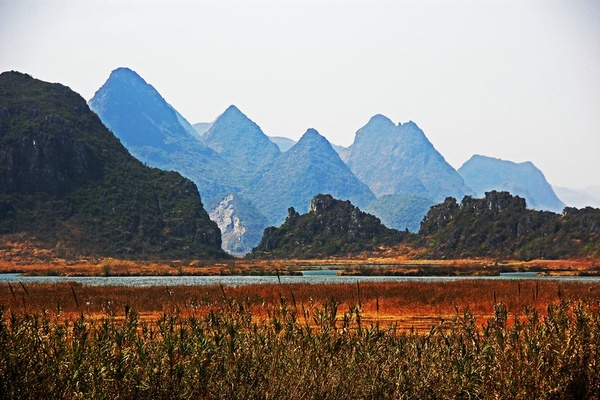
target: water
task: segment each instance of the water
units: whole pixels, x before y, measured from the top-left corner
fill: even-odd
[[[544,280],[577,281],[595,283],[600,283],[600,277],[552,276],[539,277],[533,272],[504,273],[499,276],[492,276],[428,277],[363,276],[338,276],[335,270],[304,271],[302,276],[234,276],[140,276],[118,277],[69,277],[47,276],[25,276],[18,274],[0,274],[0,284],[6,283],[17,284],[78,282],[84,285],[97,286],[130,286],[139,287],[162,286],[203,286],[214,285],[235,286],[261,284],[290,284],[297,283],[320,284],[335,284],[363,282],[447,282],[461,280],[511,280],[516,279],[529,280],[533,279]]]

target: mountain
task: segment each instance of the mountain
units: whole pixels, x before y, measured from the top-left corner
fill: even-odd
[[[435,203],[431,200],[427,198],[415,195],[399,194],[401,195],[385,195],[378,198],[365,207],[364,211],[376,216],[381,219],[382,223],[387,227],[403,231],[408,230],[411,232],[418,232],[423,218]]]
[[[260,243],[253,251],[251,257],[256,258],[321,258],[330,256],[355,254],[367,251],[377,251],[380,246],[393,246],[401,242],[408,235],[385,227],[378,218],[363,212],[348,201],[337,200],[330,195],[316,195],[311,202],[307,213],[301,216],[293,207],[288,209],[288,216],[280,228],[270,227],[265,230],[264,235]]]
[[[147,165],[166,170],[175,170],[194,181],[203,197],[207,199],[235,190],[238,181],[243,174],[228,163],[213,150],[200,140],[200,136],[193,127],[170,106],[154,87],[145,82],[138,74],[127,68],[118,68],[111,73],[109,78],[89,102],[90,108],[97,113],[102,121],[121,141],[131,154]]]
[[[589,207],[581,210],[567,207],[562,214],[526,209],[526,199],[504,192],[490,191],[486,193],[483,199],[475,199],[470,196],[465,196],[460,204],[453,198],[448,198],[442,203],[431,208],[421,225],[419,234],[427,239],[422,243],[428,248],[428,256],[433,257],[463,258],[470,257],[490,257],[512,259],[516,258],[526,260],[541,258],[554,259],[563,258],[600,257],[600,210]]]
[[[211,127],[212,126],[212,122],[203,122],[199,123],[196,123],[192,125],[192,126],[195,130],[200,136],[204,135]]]
[[[244,255],[250,252],[260,241],[264,230],[267,226],[267,220],[251,203],[238,194],[228,194],[220,198],[213,204],[209,205],[209,214],[211,219],[217,223],[222,234],[222,248],[232,255]]]
[[[23,235],[38,246],[52,250],[58,256],[113,256],[143,258],[213,258],[226,256],[220,248],[221,242],[220,233],[216,224],[209,219],[201,201],[196,186],[176,172],[167,172],[145,166],[132,156],[89,108],[84,99],[65,86],[43,82],[17,72],[5,72],[0,75],[0,235]]]
[[[600,208],[600,198],[594,196],[594,192],[589,193],[584,189],[571,189],[552,185],[552,188],[560,200],[570,207],[584,208],[588,206],[598,208]]]
[[[445,160],[428,140],[421,129],[413,122],[395,125],[390,119],[381,115],[374,115],[366,125],[357,131],[354,142],[345,154],[345,161],[355,175],[369,186],[373,192],[378,197],[389,194],[400,194],[415,195],[427,198],[436,202],[441,201],[448,196],[460,197],[471,192],[460,176]]]
[[[293,140],[285,137],[275,136],[270,136],[269,139],[274,143],[277,145],[281,152],[285,152],[291,148],[291,147],[297,142]]]
[[[292,207],[302,211],[306,210],[312,198],[319,193],[327,193],[337,198],[348,199],[360,207],[365,205],[376,198],[368,187],[357,179],[343,162],[327,140],[314,129],[309,129],[291,149],[281,155],[261,171],[257,178],[250,186],[250,190],[245,194],[267,218],[270,225],[280,225],[285,218],[287,208]]]
[[[214,122],[209,130],[203,134],[202,140],[210,147],[233,166],[250,173],[254,173],[264,166],[278,157],[281,153],[277,145],[271,141],[262,131],[259,126],[252,121],[236,107],[231,104]]]
[[[541,171],[530,162],[519,163],[478,155],[474,155],[457,170],[467,185],[475,191],[477,197],[482,197],[484,193],[492,190],[501,191],[506,191],[525,198],[529,206],[534,209],[561,212],[565,205],[557,196]]]

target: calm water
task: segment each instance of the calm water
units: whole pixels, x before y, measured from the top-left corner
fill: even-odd
[[[85,285],[106,286],[135,286],[139,287],[160,286],[195,285],[200,286],[221,284],[227,286],[234,286],[258,284],[275,284],[279,282],[277,276],[156,276],[142,277],[138,276],[126,277],[65,277],[43,276],[30,277],[17,274],[0,274],[0,283],[40,283],[77,282]],[[305,271],[303,276],[280,276],[281,284],[301,283],[318,284],[329,284],[367,282],[402,282],[411,281],[434,282],[444,282],[460,280],[477,280],[486,279],[495,280],[528,279],[594,282],[600,283],[600,277],[539,277],[534,273],[527,272],[523,273],[508,273],[493,277],[395,277],[337,276],[335,270],[318,270],[314,271]]]

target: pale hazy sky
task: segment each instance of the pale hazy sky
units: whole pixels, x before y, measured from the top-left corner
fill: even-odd
[[[573,188],[600,184],[600,0],[461,0],[389,0],[312,0],[199,0],[195,1],[89,0],[0,0],[0,71],[17,70],[43,80],[65,84],[89,100],[116,67],[126,66],[136,71],[191,123],[211,121],[233,103],[270,135],[297,139],[311,126],[335,144],[351,145],[356,131],[378,112],[397,122],[415,121],[446,160],[457,169],[474,153],[520,162],[531,161],[542,170],[550,183]]]

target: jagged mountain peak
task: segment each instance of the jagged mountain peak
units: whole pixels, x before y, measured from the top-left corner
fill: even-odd
[[[364,182],[368,184],[372,191],[378,196],[390,194],[415,195],[426,197],[439,202],[448,196],[460,197],[471,192],[456,171],[450,166],[427,138],[422,130],[412,121],[396,125],[386,117],[377,114],[363,127],[356,134],[354,142],[348,151],[345,161],[355,175]]]
[[[231,105],[215,120],[211,127],[202,137],[203,141],[232,165],[240,169],[254,174],[263,166],[282,154],[277,145],[270,140],[256,123],[249,118],[235,106]]]
[[[292,148],[292,149],[296,148],[296,150],[306,147],[319,147],[327,149],[331,148],[331,150],[335,151],[332,146],[330,142],[316,130],[312,128],[309,128]]]

